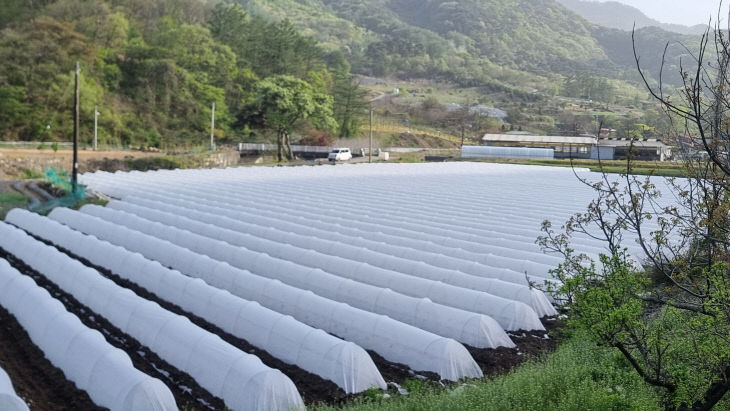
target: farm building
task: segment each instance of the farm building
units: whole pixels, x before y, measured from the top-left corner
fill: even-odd
[[[554,150],[554,158],[598,159],[609,160],[626,158],[629,150],[633,150],[636,159],[643,160],[653,160],[664,161],[671,157],[671,147],[659,140],[653,139],[634,141],[623,139],[602,138],[598,139],[594,136],[544,136],[521,134],[486,134],[482,139],[485,146],[502,147],[518,147],[548,149]]]

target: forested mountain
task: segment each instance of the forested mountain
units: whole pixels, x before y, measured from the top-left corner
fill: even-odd
[[[660,22],[647,16],[637,8],[615,1],[602,2],[586,0],[557,0],[563,5],[580,15],[592,23],[610,28],[625,30],[631,30],[635,27],[637,28],[652,27],[660,28],[666,31],[690,35],[695,35],[702,34],[706,29],[706,25],[685,26],[677,24],[670,24]]]
[[[490,85],[498,88],[521,84],[537,85],[555,84],[567,77],[588,76],[639,81],[633,57],[630,33],[594,25],[553,0],[466,0],[458,1],[430,0],[237,0],[251,13],[271,19],[289,18],[303,31],[314,36],[328,48],[343,51],[356,72],[377,76],[398,76],[443,79],[466,85]],[[662,59],[654,59],[656,50],[663,51],[666,41],[682,42],[690,48],[697,43],[698,36],[685,36],[648,27],[637,31],[639,51],[647,54],[643,61],[650,76],[657,73]],[[678,85],[681,80],[677,70],[680,57],[689,57],[689,53],[683,46],[669,48],[665,82]]]
[[[73,99],[73,68],[76,61],[81,62],[82,140],[90,140],[94,106],[99,105],[101,143],[160,147],[203,144],[208,138],[212,105],[216,106],[216,133],[220,142],[230,136],[245,137],[252,129],[285,131],[310,125],[326,132],[348,135],[358,130],[350,115],[352,95],[359,93],[351,80],[348,63],[342,59],[325,59],[325,53],[314,39],[302,35],[288,21],[274,22],[252,17],[239,6],[202,0],[39,0],[28,2],[21,0],[2,0],[0,41],[0,139],[41,140],[68,140],[72,127],[70,112]],[[264,103],[266,93],[286,93],[291,102],[308,102],[286,108],[297,115],[285,118],[277,116],[276,108]],[[319,103],[316,117],[308,111],[315,101]],[[285,98],[275,102],[285,104]]]
[[[208,137],[212,102],[216,104],[216,135],[223,141],[264,135],[266,130],[284,141],[294,129],[307,138],[320,141],[327,136],[348,136],[358,132],[358,114],[363,113],[362,94],[350,74],[449,82],[464,87],[479,87],[484,93],[499,92],[523,101],[554,95],[591,98],[607,102],[617,99],[617,86],[638,80],[629,32],[596,26],[552,0],[231,0],[0,0],[0,139],[67,140],[72,126],[68,113],[73,97],[73,65],[78,59],[82,66],[82,138],[90,139],[94,105],[100,106],[101,141],[114,144],[156,146],[204,143]],[[691,47],[697,39],[647,27],[637,32],[637,44],[649,76],[655,78],[667,38]],[[682,47],[669,48],[665,82],[679,84],[678,61],[689,52]]]
[[[574,73],[583,71],[589,67],[597,69],[610,64],[597,42],[591,37],[590,24],[566,10],[553,0],[466,0],[460,1],[422,0],[240,0],[245,8],[254,14],[270,17],[289,18],[305,31],[314,35],[325,44],[344,50],[356,69],[378,75],[407,74],[411,76],[443,76],[458,80],[497,76],[504,70],[528,71],[543,75]]]

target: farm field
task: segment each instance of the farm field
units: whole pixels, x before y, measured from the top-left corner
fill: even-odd
[[[82,184],[113,199],[106,206],[86,205],[77,211],[58,208],[45,217],[18,209],[9,212],[0,230],[0,325],[13,333],[4,333],[0,361],[12,384],[0,384],[0,399],[17,395],[34,409],[49,409],[69,403],[115,409],[294,409],[317,404],[338,405],[373,389],[404,395],[403,381],[415,379],[441,385],[493,375],[556,345],[548,333],[555,327],[557,311],[541,286],[552,280],[549,271],[562,261],[558,256],[544,254],[535,243],[544,219],[558,225],[589,203],[593,192],[565,168],[459,162],[432,164],[373,164],[303,167],[270,167],[83,174]],[[576,250],[594,256],[604,251],[602,243],[586,235],[575,241]],[[624,239],[629,252],[639,253],[631,239]],[[598,175],[578,168],[579,175],[591,179]]]

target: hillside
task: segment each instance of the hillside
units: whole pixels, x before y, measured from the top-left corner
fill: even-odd
[[[100,145],[167,148],[182,147],[190,149],[209,146],[212,110],[215,103],[215,137],[218,142],[235,142],[242,138],[268,138],[275,129],[281,138],[295,128],[316,128],[324,132],[347,136],[360,129],[351,113],[360,111],[356,98],[359,92],[352,82],[347,62],[325,60],[324,51],[316,41],[299,33],[289,22],[272,22],[252,17],[239,7],[220,2],[193,0],[157,0],[153,1],[119,0],[63,0],[26,3],[20,0],[8,0],[0,3],[0,135],[1,140],[68,141],[72,135],[73,123],[70,113],[74,98],[74,64],[80,62],[81,125],[80,136],[82,144],[89,144],[93,135],[94,108],[99,110],[99,141]],[[270,96],[286,92],[298,106],[301,111],[289,120],[277,115],[279,101]]]
[[[592,23],[606,27],[623,30],[632,30],[632,28],[656,27],[666,31],[682,34],[691,35],[701,35],[706,29],[705,25],[686,26],[675,24],[663,23],[647,16],[637,8],[615,1],[600,2],[596,1],[580,0],[558,0],[558,2],[573,11]]]
[[[252,14],[271,19],[289,18],[304,32],[314,36],[331,50],[341,50],[351,63],[354,71],[371,76],[393,76],[405,78],[426,78],[453,81],[466,86],[485,85],[498,89],[515,88],[526,90],[537,89],[549,93],[552,86],[566,77],[586,75],[638,82],[630,35],[592,24],[554,0],[508,0],[468,0],[459,2],[435,0],[238,0]],[[637,39],[645,46],[662,50],[667,40],[680,41],[691,46],[696,36],[679,35],[651,27],[637,31]],[[647,57],[643,61],[650,73],[655,74],[660,64],[653,49],[646,49]],[[678,67],[679,58],[687,55],[685,50],[678,48],[669,51],[668,68]],[[677,75],[664,80],[678,86],[680,79]]]
[[[474,93],[468,100],[534,115],[535,124],[554,124],[563,104],[557,96],[637,107],[646,94],[638,80],[629,32],[594,25],[553,0],[238,0],[229,3],[212,0],[47,0],[27,4],[21,0],[5,0],[0,6],[0,140],[69,141],[73,127],[68,110],[73,101],[73,65],[81,62],[81,139],[87,144],[92,138],[94,105],[99,107],[100,143],[117,146],[201,148],[209,142],[212,102],[216,108],[215,138],[220,142],[288,139],[290,132],[311,143],[326,143],[336,137],[358,135],[364,95],[354,82],[351,74],[468,88]],[[691,47],[696,38],[649,27],[637,31],[637,43],[648,77],[656,78],[666,40]],[[301,90],[312,104],[301,106],[303,117],[293,115],[284,127],[271,119],[285,120],[274,111],[282,85]],[[678,60],[689,55],[682,46],[669,48],[665,84],[679,85]]]
[[[540,75],[575,72],[603,66],[609,62],[590,32],[590,23],[567,11],[553,0],[523,1],[470,0],[461,2],[406,0],[242,0],[243,6],[254,14],[268,17],[289,18],[306,32],[313,33],[321,42],[343,50],[356,68],[374,75],[391,75],[407,69],[411,76],[426,75],[450,75],[457,80],[476,68],[473,78],[508,69],[531,72]],[[486,64],[486,68],[479,70],[480,64]]]

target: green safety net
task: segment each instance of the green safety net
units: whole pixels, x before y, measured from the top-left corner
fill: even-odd
[[[29,207],[32,211],[43,213],[48,212],[54,208],[59,207],[71,207],[86,198],[85,186],[81,185],[77,185],[76,190],[73,190],[73,186],[67,172],[53,168],[46,168],[44,171],[46,181],[67,194],[49,201],[42,202],[33,206]]]

